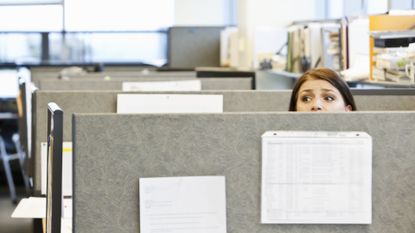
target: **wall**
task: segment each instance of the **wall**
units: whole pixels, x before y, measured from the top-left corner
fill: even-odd
[[[228,0],[175,0],[175,20],[174,25],[177,26],[219,26],[225,25],[229,24],[231,12],[230,5],[232,1]]]

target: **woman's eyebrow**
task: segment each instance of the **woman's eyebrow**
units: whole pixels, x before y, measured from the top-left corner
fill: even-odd
[[[301,90],[300,93],[307,92],[313,92],[313,89],[304,89],[306,90]]]
[[[323,88],[320,90],[327,92],[335,92],[335,90],[333,89],[329,89]]]

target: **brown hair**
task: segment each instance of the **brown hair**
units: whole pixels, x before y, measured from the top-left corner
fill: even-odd
[[[306,81],[311,80],[322,80],[326,81],[336,88],[341,94],[343,98],[346,105],[350,105],[353,111],[357,110],[354,99],[349,88],[347,84],[344,80],[340,78],[338,74],[332,70],[327,68],[315,68],[317,69],[312,69],[306,72],[298,79],[293,88],[289,107],[289,111],[297,111],[296,106],[297,101],[298,97],[298,93],[301,87]]]

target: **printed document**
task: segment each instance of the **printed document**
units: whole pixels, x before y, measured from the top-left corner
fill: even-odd
[[[177,81],[162,81],[140,82],[123,82],[122,85],[122,91],[201,91],[202,89],[201,80],[179,80]]]
[[[226,207],[225,176],[204,176],[202,177],[172,177],[150,178],[139,178],[140,220],[140,233],[168,232],[171,233],[226,233]]]
[[[269,131],[262,136],[262,177],[261,206],[261,223],[270,224],[347,224],[371,224],[372,207],[371,193],[372,171],[372,139],[366,132],[329,132]]]
[[[223,113],[223,95],[210,95],[188,94],[118,94],[117,99],[117,113]]]

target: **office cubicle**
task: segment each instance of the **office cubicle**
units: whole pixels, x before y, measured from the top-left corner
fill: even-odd
[[[41,142],[46,142],[47,117],[46,119],[47,105],[50,102],[56,102],[64,111],[64,141],[70,141],[72,132],[71,127],[71,115],[74,113],[115,113],[117,108],[117,94],[124,93],[134,93],[132,92],[110,91],[40,91],[34,92],[33,99],[33,110],[32,165],[34,173],[34,191],[39,194],[41,188],[40,179],[41,179],[40,172],[40,146]],[[245,91],[203,91],[201,92],[161,92],[164,94],[214,94],[219,94],[223,95],[223,108],[224,112],[251,112],[274,111],[285,111],[286,107],[280,103],[288,103],[289,99],[289,92],[267,92]],[[137,93],[160,94],[160,92],[133,92]]]
[[[351,91],[354,97],[357,107],[358,111],[372,111],[385,110],[389,111],[410,110],[415,110],[415,105],[414,101],[415,93],[415,89],[406,89],[408,88],[400,89],[389,88],[385,89],[352,89]]]
[[[414,232],[415,188],[414,158],[415,148],[413,141],[415,134],[415,112],[397,112],[310,113],[234,113],[212,114],[75,114],[73,118],[74,168],[74,230],[79,233],[110,232],[130,233],[139,231],[139,207],[138,180],[142,177],[195,176],[222,175],[226,177],[226,196],[227,228],[228,232],[272,232],[301,233],[316,232],[337,233],[364,232],[371,233]],[[360,224],[260,224],[261,156],[261,135],[268,130],[345,131],[363,131],[369,134],[373,139],[372,167],[372,224]]]
[[[71,115],[74,113],[116,113],[116,108],[117,94],[126,92],[116,91],[37,91],[33,97],[34,104],[33,109],[33,144],[32,144],[34,160],[32,164],[35,176],[34,182],[35,190],[40,191],[40,143],[46,141],[46,107],[49,102],[56,102],[61,108],[65,110],[64,125],[64,141],[71,141]],[[290,97],[292,91],[203,91],[201,92],[163,92],[161,93],[179,94],[193,94],[197,93],[208,94],[222,94],[224,101],[223,106],[225,112],[260,112],[287,111]],[[405,93],[409,95],[380,95],[386,93],[380,93],[375,91],[377,95],[372,95],[366,92],[355,93],[356,103],[359,111],[394,111],[415,110],[415,96],[410,93]],[[159,93],[161,92],[134,92],[139,93]]]

